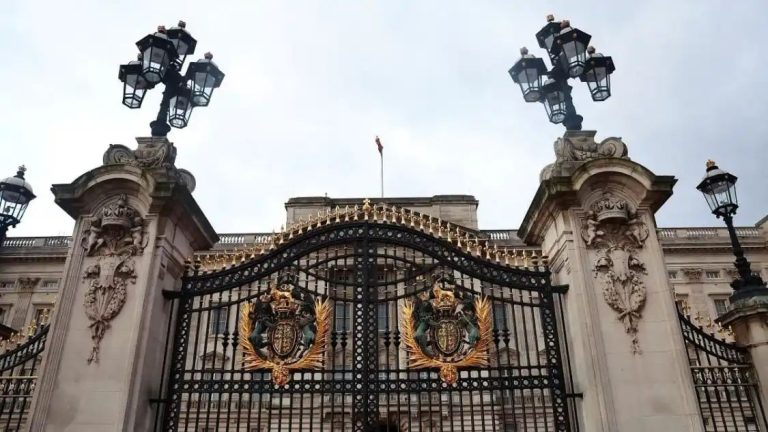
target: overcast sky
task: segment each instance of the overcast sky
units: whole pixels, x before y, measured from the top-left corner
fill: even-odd
[[[598,51],[613,57],[617,69],[612,78],[612,97],[604,103],[592,103],[584,84],[575,81],[574,101],[587,129],[597,130],[598,139],[620,135],[628,145],[630,157],[658,174],[677,176],[674,197],[656,214],[660,226],[718,226],[695,187],[709,157],[739,177],[740,225],[751,225],[768,213],[768,59],[765,32],[768,13],[767,1],[459,1],[132,1],[128,2],[4,0],[0,6],[0,85],[0,175],[12,175],[20,162],[28,166],[27,176],[37,195],[21,225],[9,232],[10,236],[71,234],[72,220],[53,203],[50,184],[66,183],[98,165],[110,142],[135,147],[134,136],[147,136],[161,96],[161,89],[151,91],[138,111],[120,105],[122,85],[117,78],[119,64],[135,59],[135,42],[160,24],[170,27],[183,18],[199,44],[194,60],[209,50],[226,77],[209,107],[196,109],[186,130],[173,129],[169,137],[178,147],[177,166],[191,170],[197,179],[196,199],[218,232],[271,231],[285,221],[284,201],[295,196],[365,197],[379,194],[379,161],[373,136],[380,135],[385,148],[385,191],[387,196],[429,196],[437,194],[474,194],[479,200],[480,228],[517,228],[537,188],[539,170],[554,159],[552,144],[564,129],[548,122],[541,104],[526,104],[507,72],[524,45],[542,57],[534,37],[550,12],[591,34]]]

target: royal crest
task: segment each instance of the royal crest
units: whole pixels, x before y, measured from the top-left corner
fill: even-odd
[[[262,295],[254,301],[243,305],[240,312],[240,331],[239,342],[244,354],[243,366],[246,371],[267,369],[271,371],[273,383],[277,386],[284,386],[289,380],[291,370],[318,369],[322,367],[327,341],[330,318],[330,308],[328,300],[313,299],[311,295],[304,293],[293,285],[290,277],[283,277],[280,283],[272,285],[269,292]]]
[[[446,275],[440,275],[435,278],[431,290],[424,292],[417,296],[415,301],[406,301],[402,313],[404,345],[409,354],[409,367],[415,369],[438,368],[441,380],[450,385],[458,380],[458,367],[480,367],[488,365],[488,350],[491,328],[491,314],[489,300],[459,291],[456,286],[448,287],[453,279]]]

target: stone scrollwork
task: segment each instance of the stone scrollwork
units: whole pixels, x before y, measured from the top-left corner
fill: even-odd
[[[177,150],[173,144],[165,138],[151,137],[141,137],[137,139],[138,145],[137,149],[133,150],[126,146],[121,144],[111,144],[105,152],[103,156],[103,165],[122,164],[134,166],[144,169],[164,169],[176,177],[179,182],[183,184],[192,192],[194,191],[196,184],[194,177],[188,170],[176,168],[175,163]]]
[[[626,333],[630,335],[632,353],[641,354],[638,337],[638,324],[645,304],[647,293],[642,277],[647,271],[645,265],[638,256],[638,250],[642,248],[649,234],[648,227],[641,221],[636,211],[624,200],[607,193],[591,206],[581,233],[587,247],[596,251],[596,256],[593,266],[594,277],[601,282],[604,300],[618,315],[617,319],[623,323]]]
[[[86,267],[83,277],[88,283],[84,304],[87,317],[91,322],[90,326],[93,345],[87,363],[98,362],[100,343],[110,326],[110,321],[118,315],[126,301],[128,283],[135,283],[136,273],[133,257],[142,253],[146,245],[144,241],[144,220],[135,209],[128,206],[125,195],[120,195],[115,201],[104,206],[91,221],[88,231],[82,242],[87,256],[96,258],[95,264]]]

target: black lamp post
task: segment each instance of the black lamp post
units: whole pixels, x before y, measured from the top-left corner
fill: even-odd
[[[21,220],[30,201],[35,198],[31,186],[24,178],[24,174],[26,170],[25,166],[20,166],[15,176],[6,178],[0,182],[0,247],[4,243],[6,236],[8,227],[15,227]]]
[[[186,31],[184,22],[180,21],[177,27],[166,30],[164,26],[159,26],[157,32],[146,36],[136,43],[139,50],[139,59],[120,66],[119,78],[123,83],[123,104],[132,109],[140,108],[147,90],[160,83],[165,85],[162,101],[156,120],[150,123],[152,136],[162,137],[167,135],[171,127],[182,128],[187,126],[194,107],[208,107],[214,89],[220,86],[225,74],[212,61],[212,54],[206,53],[204,58],[191,63],[184,75],[180,72],[187,55],[193,54],[197,41]]]
[[[733,225],[733,218],[738,208],[738,200],[735,186],[737,177],[719,168],[711,159],[707,164],[706,175],[696,188],[703,194],[713,214],[718,218],[723,218],[727,227],[736,259],[734,263],[739,275],[731,284],[735,292],[731,297],[732,302],[760,295],[768,295],[768,288],[760,276],[752,273],[751,266],[744,253]]]
[[[580,30],[572,27],[567,19],[556,23],[553,16],[548,15],[547,23],[536,35],[540,47],[546,49],[553,68],[548,71],[543,60],[530,54],[525,46],[521,50],[521,57],[509,71],[513,80],[520,85],[525,102],[542,102],[551,123],[561,123],[569,130],[582,130],[582,117],[576,113],[571,96],[572,87],[568,83],[569,78],[577,78],[588,84],[593,101],[603,101],[610,97],[610,76],[615,69],[611,58],[595,52],[594,48],[587,46],[592,36]]]

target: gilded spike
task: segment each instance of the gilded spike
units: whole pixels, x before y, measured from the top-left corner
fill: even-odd
[[[443,234],[443,231],[442,222],[440,218],[439,217],[437,221],[438,229],[437,234],[438,238],[442,238]]]
[[[353,212],[354,218],[355,221],[359,220],[359,209],[357,204],[355,204],[353,208]]]
[[[335,218],[335,222],[338,223],[341,221],[340,216],[340,207],[337,205],[335,208],[335,212],[334,214]]]
[[[350,221],[350,212],[349,205],[346,205],[344,211],[345,217],[344,221],[346,222]]]
[[[423,231],[421,232],[425,231],[424,218],[423,214],[420,218],[419,216],[419,230]]]

